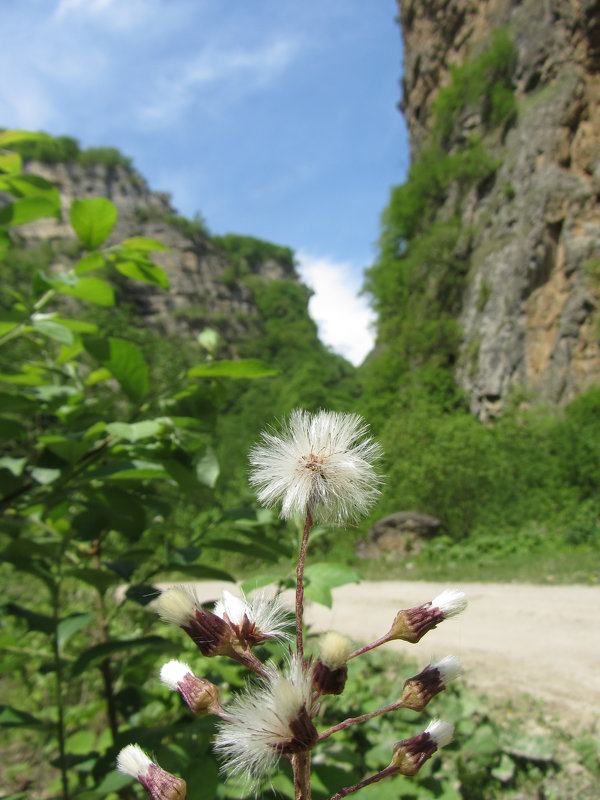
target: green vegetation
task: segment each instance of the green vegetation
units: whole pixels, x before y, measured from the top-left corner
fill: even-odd
[[[43,134],[43,137],[36,140],[29,139],[11,143],[8,147],[21,155],[24,160],[35,160],[44,163],[78,163],[85,166],[90,165],[103,165],[107,167],[120,167],[129,172],[133,172],[132,160],[113,147],[93,147],[82,150],[77,139],[67,136],[51,137]]]

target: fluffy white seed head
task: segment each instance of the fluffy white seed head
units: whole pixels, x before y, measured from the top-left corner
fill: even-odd
[[[454,589],[446,589],[431,602],[431,608],[439,608],[445,618],[454,616],[464,611],[467,605],[467,599],[465,594],[461,591]]]
[[[359,415],[320,411],[314,414],[296,408],[280,432],[263,431],[262,441],[251,450],[250,457],[251,471],[250,482],[258,491],[258,499],[261,504],[270,507],[281,505],[281,515],[284,519],[294,515],[304,516],[310,507],[314,520],[341,524],[364,515],[378,498],[380,480],[372,465],[383,455],[380,446],[369,436],[366,424]]]
[[[452,741],[454,730],[454,726],[451,724],[436,718],[428,726],[425,731],[425,733],[429,734],[434,742],[435,742],[438,748],[444,747]]]
[[[193,585],[180,585],[182,586],[172,587],[162,592],[157,601],[157,607],[158,613],[163,621],[174,624],[180,627],[189,623],[190,618],[193,618],[196,608],[202,607],[196,591]]]
[[[130,744],[123,748],[119,753],[117,757],[117,769],[121,772],[137,779],[140,775],[145,776],[153,762],[137,744]]]
[[[183,662],[172,660],[162,665],[160,672],[160,679],[169,689],[177,691],[178,689],[178,685],[184,678],[188,674],[193,674],[189,666]]]
[[[304,671],[300,662],[293,657],[283,674],[273,667],[269,668],[268,676],[236,697],[226,710],[227,717],[220,725],[215,740],[215,750],[223,757],[223,771],[230,776],[242,777],[253,787],[260,779],[269,775],[278,763],[282,749],[294,739],[289,724],[297,719],[302,709],[309,709],[311,700],[311,684],[310,671]]]
[[[449,655],[439,660],[432,660],[430,666],[433,668],[438,670],[442,683],[446,685],[457,677],[462,671],[462,665],[461,661],[457,656]]]
[[[346,664],[349,656],[353,649],[352,642],[346,637],[336,632],[330,631],[322,636],[319,643],[319,659],[326,666],[333,670],[338,669]]]

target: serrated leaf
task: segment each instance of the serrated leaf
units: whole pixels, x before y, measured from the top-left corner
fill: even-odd
[[[132,400],[139,403],[147,395],[149,388],[149,372],[148,367],[140,349],[126,340],[114,338],[104,339],[85,337],[84,342],[85,349],[95,358],[116,378],[126,395]]]
[[[278,375],[278,371],[270,367],[263,362],[257,359],[240,359],[238,360],[225,360],[210,362],[193,367],[187,371],[188,377],[199,378],[211,378],[222,377],[234,379],[254,379],[274,376]]]
[[[357,572],[350,568],[340,564],[336,564],[329,562],[320,562],[307,565],[305,572],[306,577],[312,582],[326,584],[331,588],[335,588],[350,583],[360,583],[360,577]]]
[[[100,197],[99,198],[77,199],[73,200],[70,211],[70,218],[71,224],[78,238],[87,250],[93,250],[97,248],[104,242],[111,232],[116,222],[118,213],[114,204],[108,199]]]

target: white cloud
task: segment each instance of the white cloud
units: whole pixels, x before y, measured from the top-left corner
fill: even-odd
[[[319,336],[324,343],[356,365],[361,363],[373,346],[375,314],[369,307],[365,298],[358,296],[363,278],[353,265],[347,262],[337,262],[325,257],[314,257],[305,252],[297,252],[298,270],[302,278],[314,292],[309,304],[309,310],[319,329]]]
[[[178,63],[171,71],[171,75],[160,77],[152,94],[158,99],[142,107],[141,116],[148,121],[170,123],[196,101],[199,91],[217,87],[221,93],[225,83],[237,94],[266,87],[279,77],[293,61],[299,49],[299,42],[289,39],[279,39],[254,49],[244,49],[237,47],[220,47],[210,46],[184,64]]]

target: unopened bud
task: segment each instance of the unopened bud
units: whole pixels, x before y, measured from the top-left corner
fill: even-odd
[[[201,606],[193,587],[189,586],[182,586],[168,589],[162,592],[158,600],[158,612],[161,619],[181,627],[190,637],[205,656],[226,655],[232,655],[234,651],[233,642],[233,635],[231,629],[224,620]]]
[[[161,681],[171,689],[178,691],[192,712],[197,716],[205,716],[211,714],[218,714],[221,710],[219,702],[219,691],[217,686],[211,682],[194,675],[189,666],[182,662],[172,660],[163,665],[160,672]]]
[[[455,590],[445,590],[432,601],[423,605],[400,611],[395,618],[389,633],[389,639],[399,639],[413,643],[417,642],[429,631],[433,629],[442,621],[461,612],[466,608],[467,602],[465,593]]]
[[[391,765],[399,773],[406,776],[414,776],[425,762],[439,749],[451,741],[453,734],[453,725],[439,720],[433,720],[424,732],[412,738],[401,740],[394,745]]]
[[[421,672],[405,681],[401,699],[403,707],[418,711],[422,711],[433,697],[445,689],[448,683],[456,677],[462,670],[461,660],[454,656],[448,656],[437,662],[432,662]]]
[[[117,769],[125,774],[130,775],[140,782],[152,800],[186,800],[186,785],[185,781],[165,771],[149,758],[137,744],[127,746],[120,751],[117,758]]]
[[[340,695],[343,691],[348,675],[347,661],[352,649],[352,644],[348,638],[334,632],[329,632],[323,636],[320,642],[320,655],[313,668],[313,686],[322,694]]]

